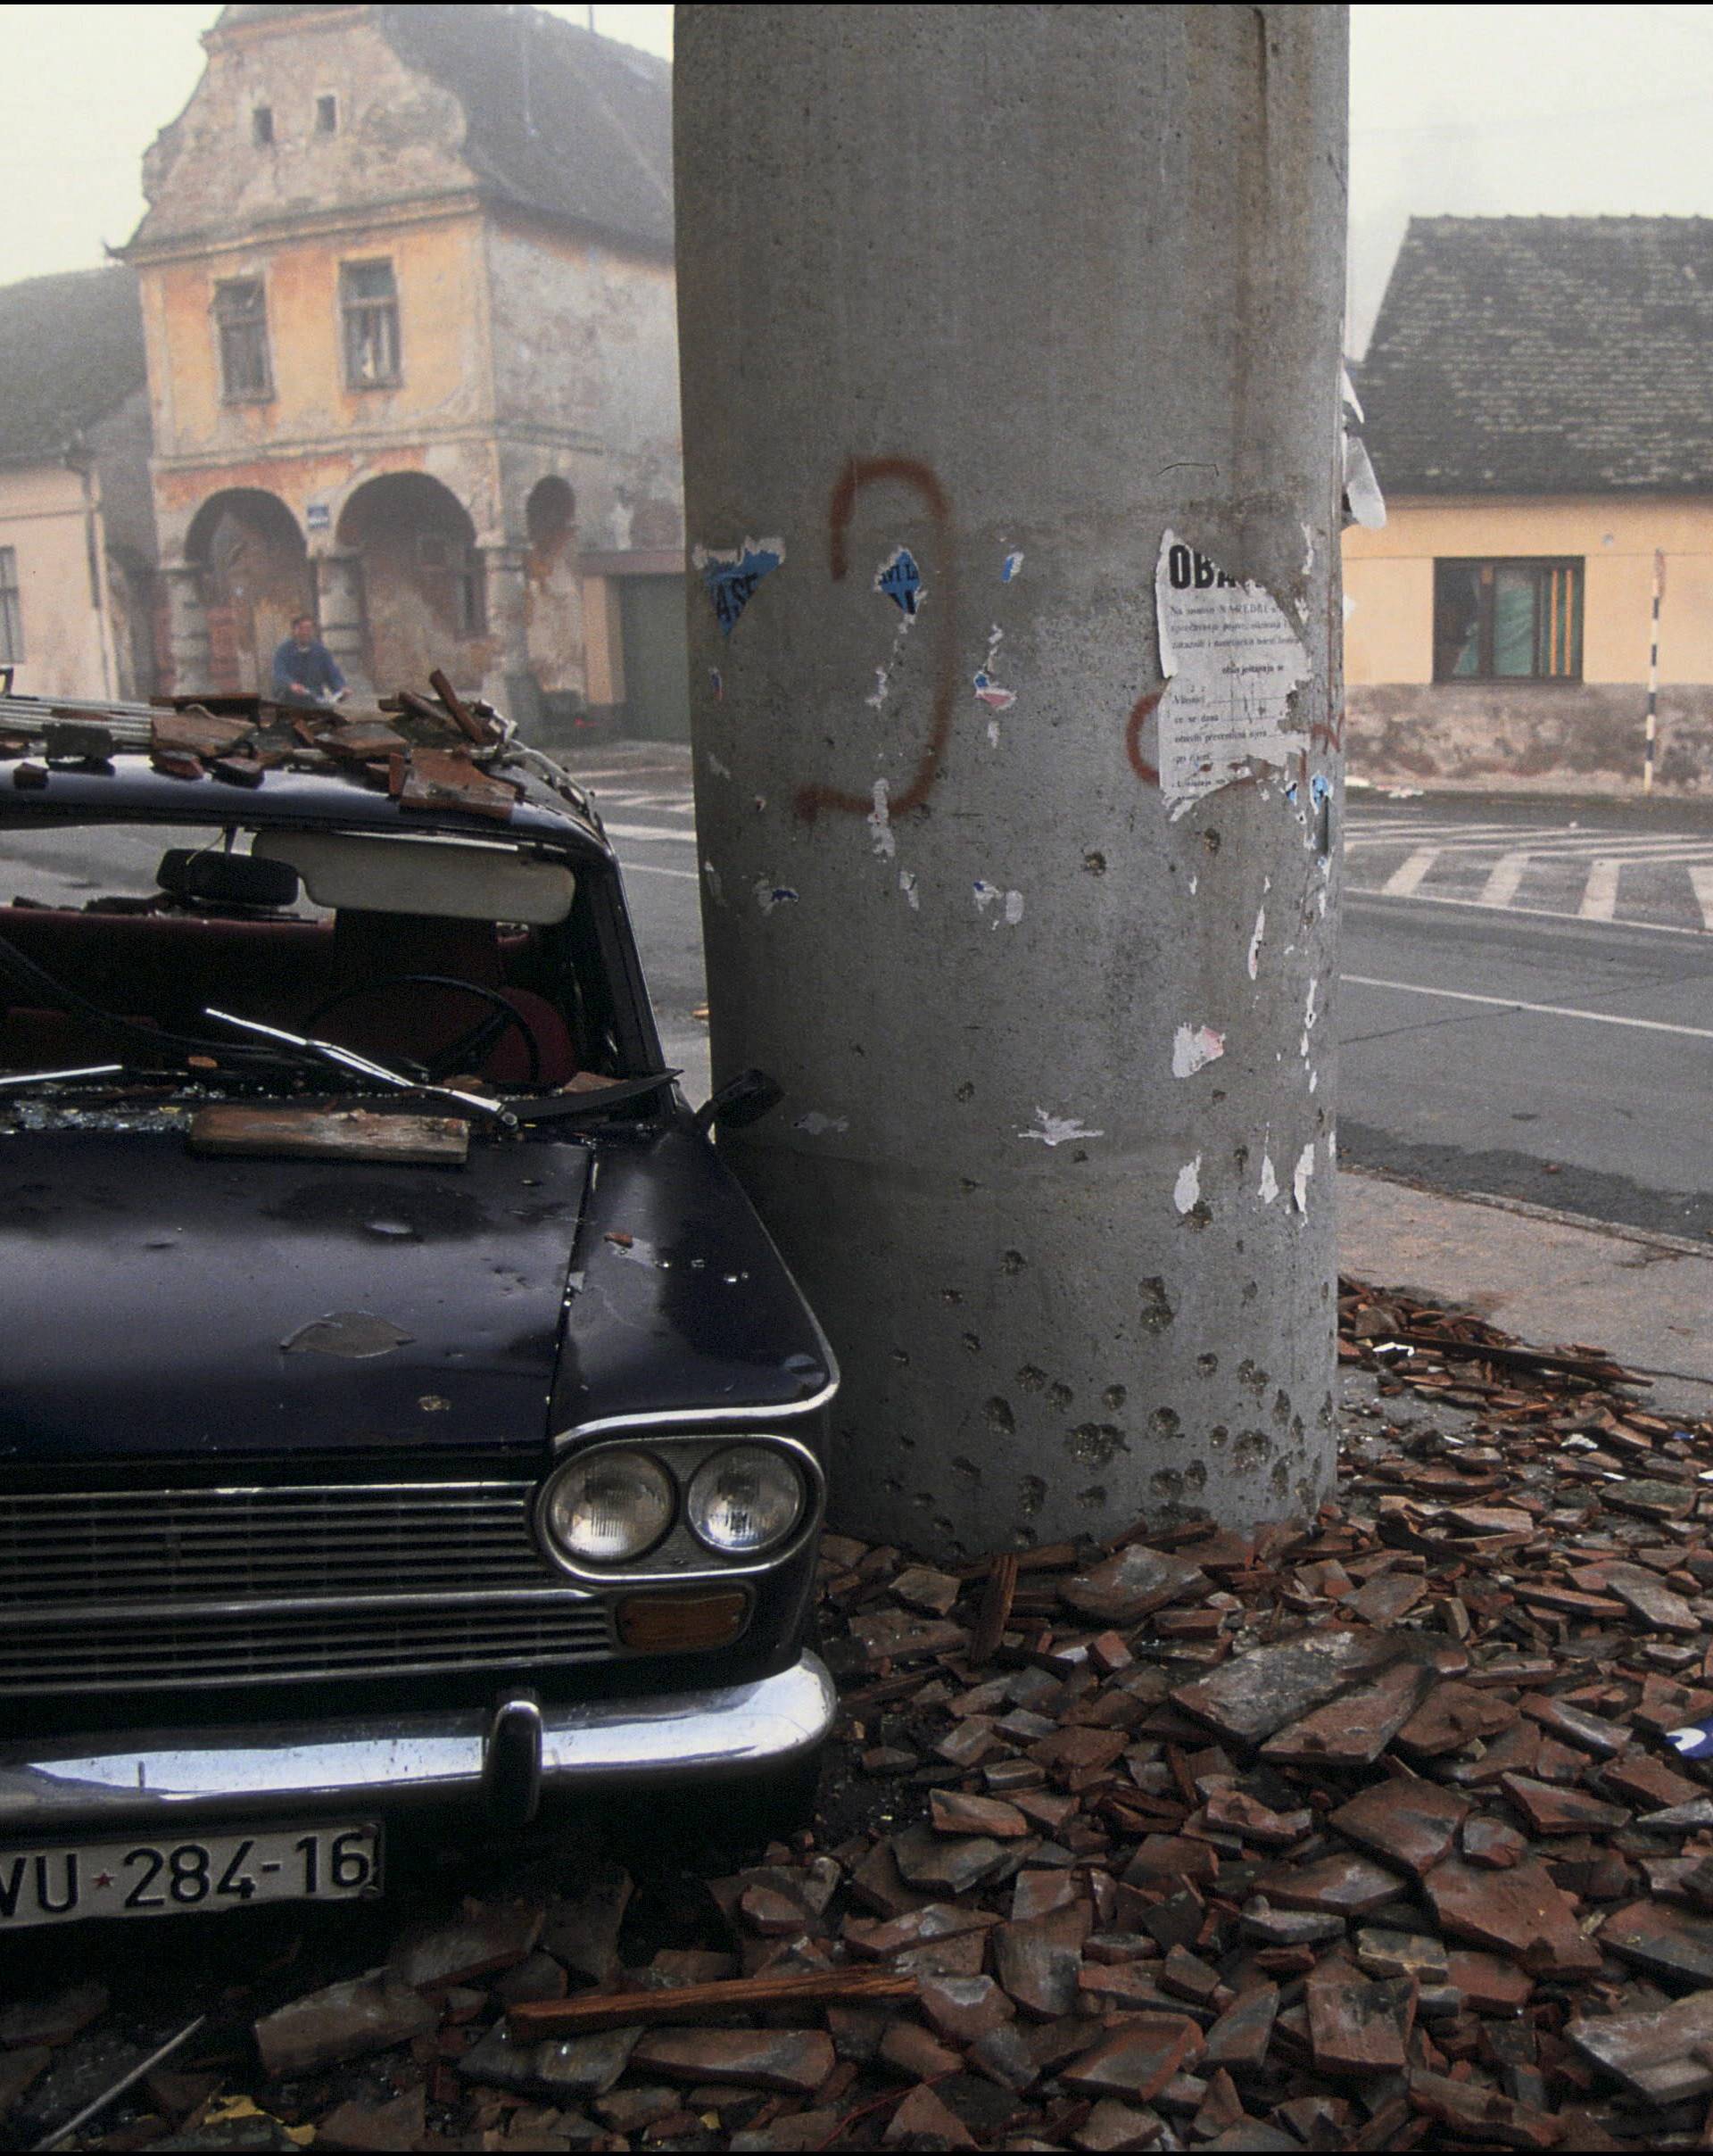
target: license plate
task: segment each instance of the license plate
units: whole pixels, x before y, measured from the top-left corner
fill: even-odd
[[[375,1821],[243,1834],[214,1834],[191,1838],[138,1836],[110,1841],[0,1850],[0,1932],[101,1917],[135,1917],[232,1911],[278,1901],[343,1901],[375,1895],[381,1891],[382,1830]]]

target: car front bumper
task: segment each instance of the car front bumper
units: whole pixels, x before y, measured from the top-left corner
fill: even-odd
[[[807,1652],[789,1668],[757,1681],[693,1692],[540,1706],[525,1693],[508,1697],[492,1711],[254,1727],[145,1731],[114,1739],[0,1742],[0,1844],[134,1825],[157,1833],[196,1822],[387,1811],[404,1805],[480,1802],[504,1822],[527,1820],[539,1795],[599,1795],[608,1790],[684,1786],[755,1775],[806,1759],[831,1730],[837,1695],[826,1667]]]

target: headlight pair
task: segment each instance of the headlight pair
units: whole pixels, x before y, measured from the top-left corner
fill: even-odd
[[[652,1453],[629,1447],[608,1447],[562,1468],[548,1488],[542,1516],[546,1532],[565,1557],[577,1564],[616,1566],[635,1562],[663,1540],[679,1514],[678,1485]],[[705,1459],[691,1476],[683,1497],[683,1516],[698,1542],[720,1557],[759,1557],[786,1540],[800,1522],[810,1498],[805,1478],[790,1455],[774,1447],[740,1443],[724,1447]]]

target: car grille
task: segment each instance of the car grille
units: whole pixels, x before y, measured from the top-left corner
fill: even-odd
[[[615,1651],[609,1615],[603,1603],[563,1582],[535,1550],[530,1530],[531,1485],[467,1482],[0,1495],[0,1696],[469,1671],[604,1659]]]

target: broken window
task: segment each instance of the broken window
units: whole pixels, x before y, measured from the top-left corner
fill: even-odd
[[[261,279],[225,280],[215,286],[214,311],[219,340],[223,394],[228,400],[244,400],[270,397],[273,393],[268,340],[265,289]]]
[[[346,386],[354,389],[397,384],[401,375],[398,300],[393,264],[390,261],[348,262],[340,266]]]
[[[329,136],[335,134],[338,129],[338,99],[335,94],[320,94],[316,98],[315,129],[318,135]]]
[[[0,547],[0,665],[21,663],[25,657],[16,550],[11,547]]]
[[[275,142],[274,118],[272,108],[267,105],[259,105],[252,109],[251,129],[252,145],[258,147],[269,146]]]
[[[1434,679],[1439,682],[1456,680],[1581,679],[1582,660],[1583,562],[1573,560],[1441,560],[1435,564]]]

